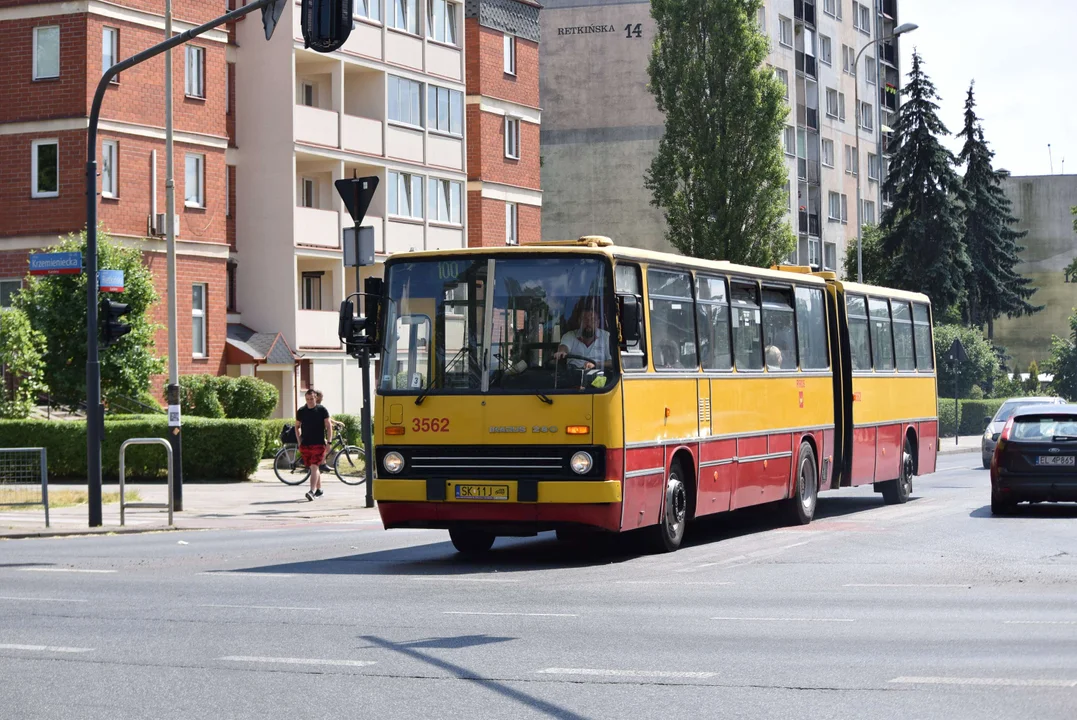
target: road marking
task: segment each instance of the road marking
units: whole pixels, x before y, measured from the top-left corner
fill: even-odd
[[[17,601],[40,602],[80,603],[85,603],[89,601],[83,599],[73,599],[51,598],[16,597],[0,597],[0,601]]]
[[[686,581],[682,582],[663,580],[642,580],[638,581],[615,581],[615,584],[644,585],[681,586],[686,585],[709,586],[725,586],[734,585],[735,583],[731,581]]]
[[[536,672],[543,674],[613,677],[648,678],[689,678],[700,679],[713,677],[718,674],[713,672],[669,671],[653,671],[571,668],[546,668]]]
[[[441,576],[433,576],[429,577],[412,577],[411,579],[415,581],[448,581],[471,582],[510,583],[516,583],[521,581],[519,579],[505,578],[485,578],[463,577]]]
[[[319,611],[323,608],[313,607],[268,606],[248,605],[220,604],[203,604],[198,607],[209,608],[223,608],[244,609],[267,610],[304,611]]]
[[[85,648],[54,646],[15,644],[0,644],[0,650],[12,650],[35,651],[46,652],[69,653],[80,653],[89,652],[93,650],[92,648]]]
[[[972,678],[950,677],[900,677],[889,681],[890,683],[905,684],[967,685],[972,686],[1002,686],[1025,687],[1064,687],[1068,688],[1077,687],[1077,680],[1024,679],[1016,678]]]
[[[504,616],[539,617],[578,617],[578,614],[544,613],[501,612],[460,611],[443,611],[443,614],[456,615]]]
[[[1035,620],[1007,620],[1004,624],[1027,625],[1077,625],[1077,620],[1059,621]]]
[[[69,568],[22,568],[19,570],[26,572],[67,572],[76,573],[99,574],[110,574],[117,573],[117,570],[91,569]]]
[[[906,584],[896,583],[850,583],[842,586],[844,587],[867,588],[971,588],[966,584],[926,584],[910,583]]]
[[[221,571],[210,571],[195,573],[198,575],[206,576],[229,577],[259,577],[282,578],[294,577],[293,573],[278,573],[256,572],[233,571],[223,570]]]
[[[356,667],[364,667],[376,664],[376,661],[347,660],[317,659],[307,658],[269,657],[245,656],[227,656],[219,659],[223,661],[276,664],[317,665]]]
[[[821,622],[844,623],[851,623],[856,621],[854,619],[834,618],[776,617],[742,617],[721,616],[717,617],[712,617],[711,620],[722,621],[772,621],[795,622]]]

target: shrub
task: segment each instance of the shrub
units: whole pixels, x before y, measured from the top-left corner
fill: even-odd
[[[959,434],[963,436],[982,434],[986,427],[984,417],[993,417],[1003,403],[1004,399],[971,400],[960,400],[961,413]],[[939,431],[940,437],[954,437],[955,408],[953,399],[939,398]]]
[[[256,470],[265,443],[263,426],[258,421],[190,418],[184,421],[184,478],[190,480],[221,479],[246,479]],[[48,468],[51,477],[81,479],[86,478],[86,423],[81,421],[0,421],[0,444],[6,447],[46,447],[48,452]],[[119,421],[106,419],[102,456],[103,472],[108,479],[118,478],[119,448],[126,439],[144,437],[167,437],[168,428],[166,418],[159,416],[142,417],[129,416]],[[150,446],[135,446],[128,449],[126,457],[129,478],[165,477],[166,466],[163,448]]]
[[[984,391],[977,385],[973,385],[970,391],[969,395],[969,399],[978,400],[984,400]]]
[[[30,415],[38,393],[44,389],[42,380],[45,367],[43,356],[45,348],[45,338],[41,333],[33,329],[27,316],[23,311],[13,308],[0,308],[0,365],[5,373],[11,376],[12,382],[0,382],[0,418],[25,418]]]
[[[1040,371],[1039,365],[1036,360],[1032,360],[1028,369],[1028,378],[1024,384],[1024,389],[1026,393],[1033,394],[1038,394],[1040,390],[1040,383],[1039,379]]]
[[[217,392],[217,380],[216,376],[202,374],[184,376],[180,378],[180,402],[182,415],[212,418],[225,418],[225,413]]]
[[[938,366],[938,391],[941,396],[952,398],[954,394],[954,367],[945,359],[954,340],[959,338],[970,360],[961,364],[959,375],[958,390],[960,397],[968,397],[973,385],[978,385],[983,389],[990,391],[999,373],[998,358],[993,348],[978,329],[959,325],[944,325],[935,326],[934,343]]]
[[[251,376],[244,376],[237,378],[218,378],[220,383],[218,392],[227,417],[264,420],[270,417],[279,400],[279,393],[271,383]]]

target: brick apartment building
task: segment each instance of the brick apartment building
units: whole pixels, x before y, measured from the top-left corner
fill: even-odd
[[[541,239],[541,206],[539,138],[541,115],[539,104],[539,5],[529,0],[470,0],[465,5],[467,96],[468,245],[473,247],[536,242]]]

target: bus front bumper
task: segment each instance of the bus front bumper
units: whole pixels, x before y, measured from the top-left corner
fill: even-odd
[[[419,502],[478,503],[486,505],[499,505],[531,502],[536,503],[577,504],[620,503],[622,499],[622,483],[616,480],[596,481],[525,481],[460,480],[436,481],[405,479],[375,479],[373,493],[377,502]]]

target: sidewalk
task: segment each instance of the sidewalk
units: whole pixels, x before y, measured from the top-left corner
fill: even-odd
[[[312,524],[354,524],[381,526],[377,510],[364,508],[366,485],[352,486],[343,484],[331,473],[323,477],[323,496],[310,503],[303,496],[310,485],[286,486],[273,474],[271,461],[265,461],[250,482],[188,483],[183,486],[184,511],[174,514],[174,529],[259,529]],[[166,510],[128,508],[124,529],[119,526],[119,504],[115,503],[103,506],[104,527],[88,529],[87,505],[50,509],[50,528],[45,528],[43,511],[0,507],[0,539],[38,535],[57,535],[123,532],[142,532],[168,529]],[[168,486],[162,482],[153,484],[127,483],[124,489],[140,491],[141,502],[166,502]],[[85,490],[86,485],[54,483],[49,488]],[[105,483],[104,492],[117,492],[118,483]]]
[[[978,452],[981,450],[981,435],[976,435],[972,436],[960,436],[956,445],[953,437],[943,438],[939,438],[939,446],[938,453],[941,455]]]

